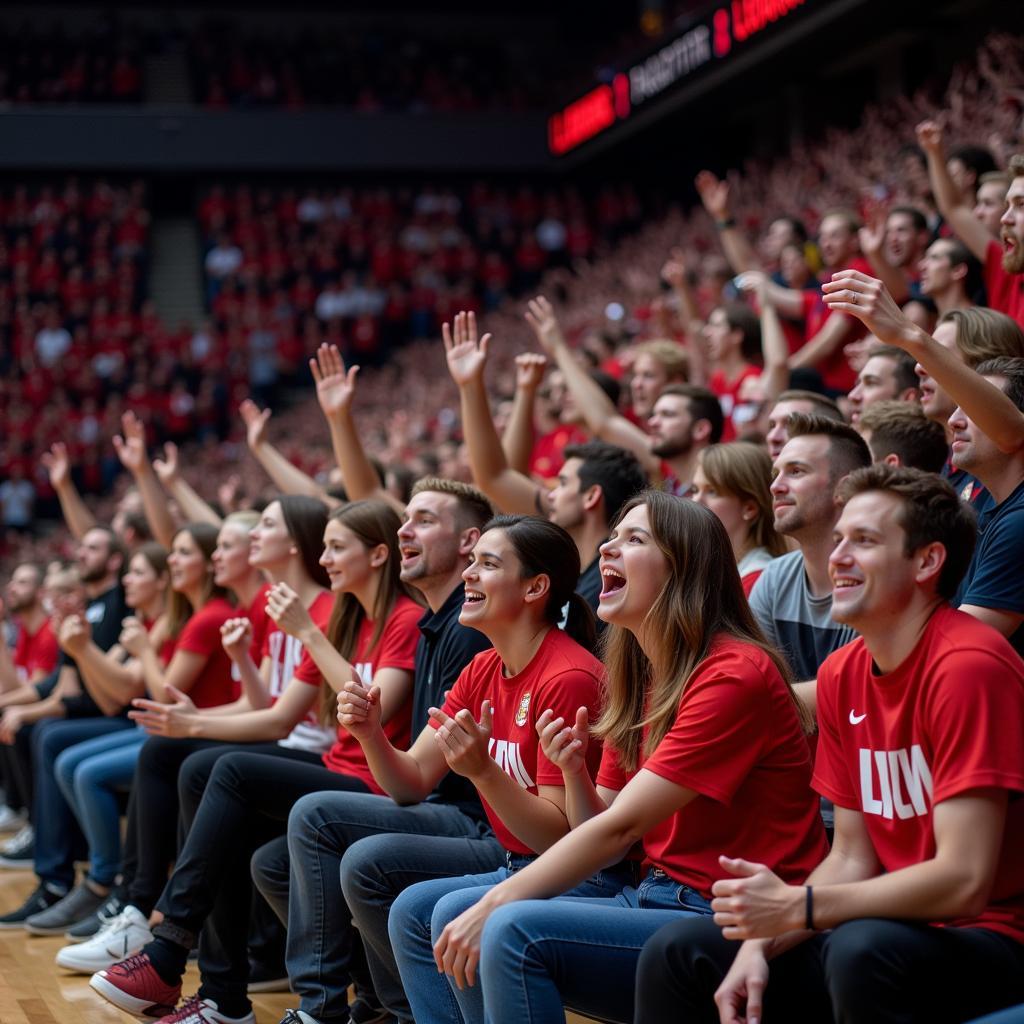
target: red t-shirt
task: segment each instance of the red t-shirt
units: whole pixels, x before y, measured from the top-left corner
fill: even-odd
[[[397,600],[376,646],[371,651],[370,646],[373,637],[374,623],[364,618],[357,638],[355,654],[350,660],[364,684],[369,685],[381,669],[391,668],[407,671],[413,671],[415,651],[420,635],[418,624],[424,609],[403,594]],[[384,792],[374,779],[367,765],[361,746],[355,738],[339,725],[335,744],[323,756],[324,765],[331,771],[356,777],[365,782],[373,792],[380,794]],[[405,750],[409,745],[411,698],[391,718],[384,726],[385,735],[395,748]],[[302,663],[295,675],[308,682],[308,668]]]
[[[563,449],[570,444],[582,444],[590,438],[580,427],[568,425],[557,427],[552,431],[536,439],[531,454],[528,468],[531,475],[538,476],[543,479],[552,479],[556,477],[564,462]]]
[[[1010,274],[1003,267],[1003,248],[999,241],[993,239],[989,243],[986,253],[984,272],[984,281],[990,307],[1009,316],[1024,328],[1024,274]]]
[[[232,664],[222,645],[220,629],[225,622],[236,615],[237,611],[224,598],[216,597],[209,601],[189,618],[176,639],[175,652],[188,652],[206,657],[205,664],[189,690],[188,695],[197,707],[202,708],[224,704],[237,698],[239,694],[239,685],[232,677]]]
[[[259,665],[263,653],[268,632],[274,625],[266,610],[267,596],[271,587],[270,583],[263,583],[259,589],[250,605],[243,610],[239,609],[238,614],[248,618],[252,626],[253,639],[250,650],[253,660]]]
[[[659,470],[662,477],[664,489],[669,493],[677,497],[687,497],[693,489],[693,482],[684,482],[679,479],[674,472],[668,462],[662,460],[659,466]]]
[[[932,818],[933,805],[967,792],[987,787],[1010,790],[1015,797],[1024,791],[1024,663],[999,632],[962,612],[945,605],[934,613],[914,650],[894,672],[878,675],[862,638],[833,653],[819,668],[817,694],[819,735],[813,786],[838,806],[860,811],[883,871],[891,872],[932,859],[936,851]],[[945,923],[957,926],[985,927],[1024,942],[1024,800],[1010,798],[996,878],[987,908],[975,917]]]
[[[477,654],[458,677],[445,702],[443,710],[452,717],[465,707],[479,722],[483,700],[490,700],[493,710],[493,726],[488,751],[499,766],[523,788],[536,795],[539,785],[564,786],[561,770],[543,755],[535,726],[537,718],[548,709],[572,723],[580,706],[587,706],[591,721],[595,721],[600,709],[604,676],[603,666],[596,658],[559,629],[551,627],[528,665],[516,676],[505,676],[500,656],[492,649]],[[498,840],[508,851],[525,854],[535,853],[512,834],[485,800],[481,802]],[[596,770],[600,757],[600,743],[590,740],[587,757],[591,774]],[[431,718],[428,724],[437,729],[437,723]]]
[[[735,440],[737,436],[737,424],[733,419],[733,414],[741,404],[739,400],[739,394],[743,383],[747,378],[761,376],[762,370],[758,367],[747,364],[736,378],[728,380],[723,371],[717,370],[710,376],[709,389],[718,397],[724,416],[724,428],[721,440],[723,443]]]
[[[675,722],[649,759],[641,756],[640,767],[698,794],[691,802],[644,835],[644,849],[650,861],[678,881],[691,886],[710,900],[712,882],[724,876],[717,857],[724,854],[767,864],[788,883],[799,883],[823,860],[828,851],[817,798],[812,791],[810,751],[791,695],[773,661],[758,646],[719,636],[691,678],[680,701]],[[619,791],[629,781],[613,749],[606,745],[597,784]]]
[[[28,681],[35,672],[41,670],[44,675],[50,674],[56,666],[59,655],[59,648],[49,619],[45,619],[40,627],[34,634],[30,634],[24,626],[20,625],[17,639],[12,658],[19,680],[24,683]]]

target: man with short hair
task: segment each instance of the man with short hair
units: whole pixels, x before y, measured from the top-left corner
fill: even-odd
[[[851,408],[850,421],[855,428],[863,412],[877,402],[893,400],[918,404],[920,400],[919,383],[915,368],[915,360],[902,350],[893,346],[877,345],[869,350],[868,358],[858,374],[856,382],[848,396]]]
[[[349,1018],[347,990],[352,971],[353,917],[358,908],[347,904],[340,890],[340,862],[347,849],[359,839],[386,833],[410,833],[459,839],[458,853],[446,850],[446,864],[455,873],[489,871],[503,863],[504,851],[491,834],[472,783],[450,772],[423,803],[401,807],[385,795],[337,792],[312,794],[297,801],[289,817],[288,835],[259,849],[251,862],[255,883],[288,929],[286,961],[292,989],[300,998],[300,1009],[286,1012],[287,1024],[314,1024]],[[414,672],[411,735],[418,736],[426,724],[428,707],[443,705],[444,695],[473,657],[491,645],[482,634],[458,622],[465,590],[461,575],[491,510],[486,497],[468,484],[427,477],[416,484],[398,535],[402,579],[422,592],[430,608],[421,620]],[[379,964],[390,962],[386,927],[388,901],[384,904],[382,930],[357,921],[379,998],[402,999],[401,988]],[[383,865],[365,864],[359,874],[373,881]],[[371,1017],[365,1001],[350,1015],[361,1020]],[[379,902],[370,891],[364,899],[376,914]]]
[[[723,878],[713,886],[713,918],[691,918],[668,925],[645,948],[638,967],[636,1024],[777,1019],[879,1024],[912,1021],[963,1021],[1024,1000],[1024,820],[1017,797],[1024,789],[1024,664],[999,633],[948,605],[971,556],[974,520],[948,484],[929,474],[877,465],[851,475],[839,489],[843,505],[829,562],[834,616],[861,636],[821,665],[818,710],[820,728],[813,786],[835,804],[835,840],[829,854],[801,885],[786,885],[768,866],[741,861],[742,851],[722,851]]]
[[[918,402],[883,401],[874,404],[863,413],[857,424],[857,429],[871,451],[874,464],[882,462],[895,467],[907,467],[940,474],[947,462],[948,448],[945,431],[940,424],[927,418]]]
[[[777,458],[788,440],[788,424],[790,415],[794,413],[819,416],[839,422],[843,422],[843,414],[834,400],[816,392],[794,389],[790,389],[780,394],[768,416],[768,429],[765,439],[769,454],[773,461]]]
[[[1000,235],[1000,222],[1006,207],[1006,194],[1010,184],[1010,177],[1005,171],[994,171],[983,174],[980,178],[974,206],[972,212],[975,217],[995,238]]]
[[[827,565],[839,508],[834,498],[835,487],[848,473],[871,464],[870,450],[851,426],[821,417],[795,413],[788,418],[789,439],[774,463],[775,477],[771,485],[775,529],[796,541],[799,549],[770,562],[753,587],[749,598],[751,609],[768,640],[783,652],[799,684],[799,695],[810,709],[814,706],[814,681],[820,663],[831,653],[854,638],[852,631],[831,619],[832,591]]]
[[[975,305],[972,296],[977,288],[978,264],[964,244],[954,238],[939,238],[930,244],[918,264],[921,294],[933,302],[940,316],[953,309],[964,308]]]
[[[686,383],[688,374],[688,363],[685,349],[676,341],[669,339],[652,339],[637,346],[634,351],[630,381],[630,393],[633,415],[641,421],[652,415],[654,403],[665,387],[672,384]]]
[[[979,513],[977,546],[956,601],[960,608],[996,629],[1009,640],[1018,653],[1024,652],[1024,574],[1021,570],[1020,553],[1024,544],[1024,449],[1007,456],[958,407],[949,419],[952,434],[951,457],[953,465],[977,477],[990,493],[995,504]],[[1024,412],[1024,359],[1001,358],[987,361],[976,367],[976,371],[1002,390]]]

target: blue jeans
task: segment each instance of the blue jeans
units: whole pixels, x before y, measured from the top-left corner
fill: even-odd
[[[1024,1004],[1022,1004],[976,1020],[971,1024],[1024,1024]]]
[[[41,881],[66,889],[70,888],[75,880],[74,862],[85,854],[85,841],[71,808],[58,785],[54,769],[58,755],[66,749],[96,737],[134,728],[134,724],[124,717],[95,717],[91,718],[50,720],[38,723],[32,736],[33,771],[34,775],[33,820],[35,831],[35,870]]]
[[[139,751],[148,736],[141,728],[121,730],[80,743],[63,751],[55,762],[56,781],[79,823],[89,845],[90,879],[103,886],[113,885],[121,868],[122,853],[118,791],[129,789],[133,778]]]
[[[636,888],[628,887],[610,900],[564,896],[551,900],[520,901],[500,907],[488,918],[483,931],[477,983],[483,994],[484,1020],[491,1024],[564,1024],[565,1006],[603,1020],[627,1022],[633,1018],[635,968],[644,944],[662,925],[679,919],[679,915],[709,916],[711,904],[699,893],[654,869]],[[431,926],[441,928],[468,904],[455,893],[439,902]]]
[[[399,807],[388,797],[361,793],[315,792],[296,801],[289,817],[286,849],[273,842],[254,855],[251,869],[258,888],[287,927],[286,965],[293,992],[300,997],[300,1008],[324,1024],[348,1019],[347,989],[351,975],[354,939],[352,913],[342,895],[340,881],[342,855],[357,841],[383,833],[407,833],[420,837],[447,836],[474,840],[483,855],[493,842],[487,827],[453,806],[434,801]]]
[[[445,976],[438,973],[433,956],[433,946],[446,924],[476,902],[495,885],[535,858],[509,854],[507,864],[487,874],[463,875],[420,882],[404,889],[393,904],[388,923],[389,938],[415,1024],[448,1024],[455,1021],[476,1021],[484,1019],[483,999],[479,985],[460,991]],[[566,895],[601,899],[615,897],[633,878],[633,865],[626,863],[599,873],[572,890]]]

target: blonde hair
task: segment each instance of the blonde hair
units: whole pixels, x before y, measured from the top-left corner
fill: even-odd
[[[689,374],[689,362],[687,352],[681,344],[671,339],[663,338],[649,340],[638,345],[633,349],[634,359],[642,355],[648,355],[660,363],[666,374],[668,381],[678,381],[687,382]]]

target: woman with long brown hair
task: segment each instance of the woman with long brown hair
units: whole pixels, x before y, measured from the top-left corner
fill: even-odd
[[[453,893],[437,902],[431,924],[437,968],[447,972],[465,1020],[563,1022],[565,1004],[600,1018],[629,1021],[633,1006],[633,978],[641,947],[653,932],[680,913],[710,914],[711,883],[720,876],[719,857],[751,845],[755,857],[789,879],[802,880],[826,849],[817,800],[810,788],[810,756],[802,721],[781,656],[766,644],[747,606],[724,526],[707,508],[658,492],[648,492],[627,504],[601,553],[602,589],[599,614],[609,624],[605,660],[608,682],[607,702],[593,732],[605,742],[596,786],[584,768],[590,728],[582,708],[573,723],[542,716],[538,726],[547,756],[562,768],[571,831],[529,865],[486,893]],[[566,892],[598,870],[621,859],[639,841],[652,868],[641,883],[605,900],[548,899]],[[483,1002],[462,997],[466,986],[481,985]]]

